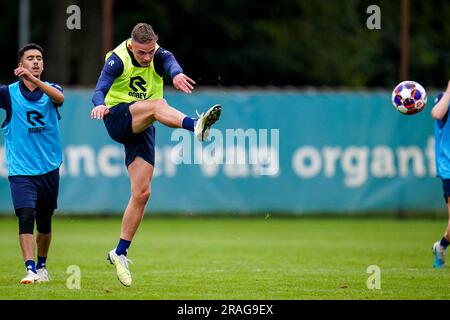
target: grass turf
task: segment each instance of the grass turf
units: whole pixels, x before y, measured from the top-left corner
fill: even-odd
[[[217,299],[267,299],[271,300],[326,299],[450,299],[448,286],[450,275],[449,269],[433,270],[432,263],[431,244],[441,237],[446,221],[436,220],[418,220],[327,218],[294,218],[290,219],[268,218],[152,218],[144,220],[129,251],[133,281],[132,287],[126,289],[117,280],[114,267],[106,262],[106,253],[116,245],[120,226],[120,218],[87,218],[55,217],[53,225],[53,240],[48,261],[48,268],[52,278],[51,282],[20,286],[19,281],[25,274],[18,242],[16,219],[0,218],[0,299],[160,299],[164,300]],[[381,290],[368,290],[366,283],[369,275],[366,271],[371,264],[381,268]],[[65,272],[70,265],[79,266],[81,271],[81,289],[67,289],[66,282],[71,275]]]

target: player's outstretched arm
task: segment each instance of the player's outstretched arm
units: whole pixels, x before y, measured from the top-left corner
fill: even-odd
[[[447,114],[450,101],[450,82],[449,80],[447,88],[445,92],[439,102],[435,105],[431,111],[431,114],[434,120],[442,120],[445,116]]]
[[[177,61],[175,57],[171,52],[161,47],[155,53],[154,61],[154,65],[157,72],[161,77],[165,73],[169,74],[172,79],[173,86],[178,90],[182,91],[188,94],[192,93],[193,89],[194,89],[195,81],[183,73],[183,70]]]
[[[14,73],[17,77],[21,77],[26,80],[29,81],[35,85],[47,95],[49,96],[53,103],[57,104],[58,105],[62,105],[64,101],[64,94],[59,90],[49,85],[48,85],[39,79],[32,75],[30,71],[22,67],[19,67],[15,69]]]

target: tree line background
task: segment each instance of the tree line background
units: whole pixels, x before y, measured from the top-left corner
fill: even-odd
[[[347,0],[343,1],[327,0],[182,0],[160,1],[136,0],[114,0],[113,48],[129,36],[132,28],[138,22],[146,22],[152,25],[159,36],[159,44],[174,53],[186,73],[203,86],[318,86],[345,87],[353,89],[379,87],[392,88],[400,79],[400,58],[401,0]],[[43,78],[66,85],[94,86],[103,65],[102,38],[102,0],[31,0],[31,41],[41,44],[45,50],[46,71]],[[409,78],[418,81],[427,87],[445,87],[450,75],[450,0],[411,0]],[[0,84],[14,81],[13,71],[17,62],[18,36],[18,1],[0,0],[0,26],[2,63],[0,67]],[[74,3],[81,8],[81,30],[68,30],[66,26],[67,14],[65,9]],[[368,6],[374,4],[381,7],[381,30],[370,30],[365,26],[369,16],[366,12]]]

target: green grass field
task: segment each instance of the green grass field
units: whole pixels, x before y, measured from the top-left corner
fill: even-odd
[[[272,300],[313,299],[450,299],[450,273],[448,269],[434,270],[432,266],[431,244],[441,236],[446,220],[418,220],[331,218],[200,218],[194,217],[145,219],[129,251],[129,257],[132,261],[133,287],[125,288],[117,280],[114,267],[106,262],[106,253],[116,245],[121,218],[56,218],[53,225],[53,241],[47,266],[52,277],[52,282],[29,285],[18,285],[25,273],[18,242],[16,219],[0,219],[0,299],[161,299],[165,300],[192,299],[268,299]],[[381,290],[368,290],[366,283],[369,276],[366,272],[369,265],[378,265],[381,270]],[[66,271],[70,265],[78,265],[81,271],[81,289],[67,289],[66,282],[69,276]]]

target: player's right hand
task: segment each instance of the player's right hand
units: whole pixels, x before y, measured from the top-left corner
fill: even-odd
[[[94,107],[91,112],[91,119],[97,119],[102,120],[109,112],[109,108],[103,105],[99,105],[99,106]]]
[[[23,77],[24,79],[29,81],[33,83],[37,80],[37,78],[33,76],[31,72],[27,69],[23,67],[19,67],[14,70],[14,74],[18,77]]]

